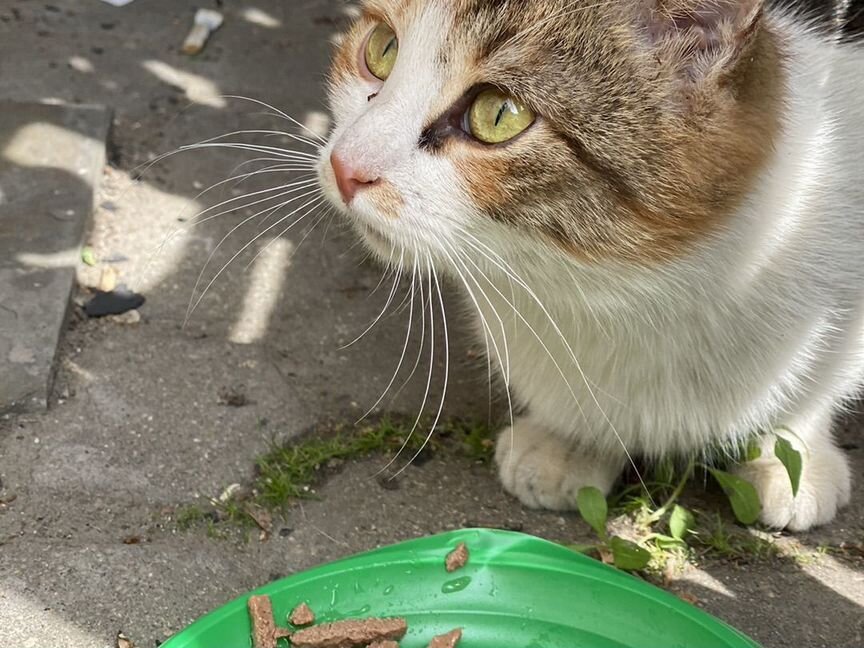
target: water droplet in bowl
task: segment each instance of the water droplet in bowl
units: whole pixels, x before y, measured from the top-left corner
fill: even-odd
[[[444,583],[441,589],[442,593],[448,594],[461,591],[468,587],[472,581],[471,577],[467,576],[448,581]]]

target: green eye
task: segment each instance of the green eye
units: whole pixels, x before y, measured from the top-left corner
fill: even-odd
[[[365,54],[365,62],[370,72],[380,80],[386,80],[392,72],[398,56],[398,40],[394,31],[386,23],[381,23],[373,31],[367,43]]]
[[[471,135],[482,142],[489,144],[503,143],[512,139],[527,129],[535,121],[535,114],[528,108],[509,95],[497,89],[492,88],[481,92],[474,101],[469,111],[468,120]]]

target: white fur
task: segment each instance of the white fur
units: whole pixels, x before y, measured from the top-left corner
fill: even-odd
[[[772,161],[745,203],[723,230],[679,260],[649,269],[613,264],[586,266],[541,242],[477,215],[447,159],[422,152],[416,145],[446,71],[434,69],[435,29],[447,19],[429,10],[414,32],[422,46],[402,38],[398,67],[377,98],[367,106],[368,86],[340,90],[334,97],[338,125],[331,146],[375,161],[377,171],[395,185],[406,200],[398,219],[382,217],[362,198],[349,210],[362,231],[379,233],[367,241],[385,260],[404,249],[408,267],[425,256],[462,286],[469,306],[482,314],[476,325],[516,402],[528,412],[502,434],[497,454],[503,485],[528,505],[571,509],[578,488],[591,484],[608,491],[627,459],[625,451],[656,457],[701,451],[711,444],[733,444],[756,431],[788,426],[804,455],[803,483],[796,499],[767,438],[763,458],[741,469],[761,494],[764,523],[801,530],[829,521],[850,496],[850,473],[845,459],[831,439],[831,414],[860,388],[864,367],[864,50],[829,43],[781,17],[771,17],[790,42],[789,86],[782,137]],[[323,183],[333,193],[330,167],[323,163]]]

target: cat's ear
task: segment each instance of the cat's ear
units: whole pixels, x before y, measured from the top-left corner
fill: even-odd
[[[637,27],[642,38],[655,55],[665,63],[673,65],[683,79],[697,83],[708,78],[718,78],[731,71],[742,57],[746,56],[761,26],[765,0],[637,0]]]

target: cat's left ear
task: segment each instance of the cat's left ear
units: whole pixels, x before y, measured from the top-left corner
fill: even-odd
[[[637,0],[637,30],[641,37],[662,61],[675,66],[676,70],[685,80],[697,83],[710,77],[718,77],[732,70],[742,57],[746,56],[762,24],[765,0]]]

